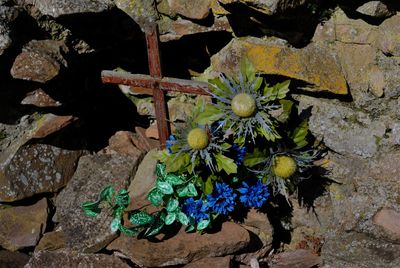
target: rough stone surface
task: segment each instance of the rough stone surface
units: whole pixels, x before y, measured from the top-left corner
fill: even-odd
[[[56,202],[57,214],[62,229],[64,233],[67,247],[76,250],[88,253],[97,252],[118,236],[117,233],[111,231],[110,224],[113,218],[109,211],[104,210],[96,217],[89,217],[85,216],[81,207],[82,202],[97,200],[98,195],[105,186],[113,185],[117,192],[123,188],[127,188],[138,164],[139,157],[115,155],[93,155],[81,157],[76,172],[66,187],[59,195]]]
[[[158,11],[165,14],[169,16],[174,16],[177,14],[187,18],[200,20],[205,18],[209,15],[211,6],[211,0],[164,0],[159,3],[157,7]]]
[[[387,55],[392,55],[398,57],[400,56],[400,13],[386,20],[380,25],[378,32],[377,45],[380,50]]]
[[[54,17],[59,17],[59,16],[75,14],[84,13],[97,13],[105,11],[111,9],[114,5],[111,0],[35,0],[31,2],[35,3],[34,4],[42,14],[47,15]]]
[[[383,208],[383,209],[376,213],[373,218],[373,223],[383,228],[385,233],[387,233],[387,235],[388,239],[396,241],[400,241],[400,213],[393,209],[391,209]]]
[[[0,200],[9,202],[23,199],[39,193],[54,192],[65,186],[74,173],[79,157],[84,153],[81,151],[72,151],[45,144],[28,144],[23,146],[18,150],[5,168],[3,173],[0,169]]]
[[[12,30],[11,23],[18,17],[19,13],[18,9],[14,7],[8,6],[6,6],[4,2],[0,2],[0,55],[2,55],[6,49],[10,47],[12,45],[13,41],[11,37],[12,33]]]
[[[331,149],[339,153],[349,155],[358,155],[362,157],[371,157],[378,152],[379,140],[383,140],[387,127],[384,120],[375,120],[367,113],[361,110],[355,109],[343,103],[336,101],[318,99],[307,97],[302,97],[303,104],[307,103],[307,106],[312,106],[312,114],[309,121],[309,126],[314,135],[321,139]]]
[[[383,18],[389,17],[397,13],[396,12],[396,11],[387,6],[386,4],[380,1],[371,1],[365,3],[359,7],[358,7],[356,11],[360,13],[365,15],[374,17]]]
[[[222,225],[221,231],[211,234],[185,233],[183,229],[176,236],[157,242],[151,242],[145,239],[140,239],[122,236],[112,242],[106,249],[119,251],[140,266],[151,267],[184,264],[207,257],[215,257],[228,255],[239,251],[247,247],[250,242],[250,236],[248,232],[238,225],[230,222],[227,222]],[[153,254],[156,252],[162,252],[162,254]]]
[[[134,200],[140,198],[145,198],[150,190],[154,185],[156,179],[155,168],[157,162],[157,158],[156,158],[158,150],[154,149],[149,151],[139,165],[136,173],[134,178],[131,183],[128,189],[130,195]]]
[[[357,267],[379,268],[380,267],[395,268],[400,266],[400,245],[386,243],[382,241],[374,239],[364,234],[350,232],[346,234],[336,235],[327,239],[322,249],[323,268]]]
[[[268,267],[275,268],[309,268],[321,264],[321,258],[310,250],[298,249],[299,250],[285,252],[275,255],[271,261]]]
[[[220,2],[224,4],[241,3],[245,4],[250,7],[268,15],[276,14],[277,13],[281,13],[300,6],[310,1],[305,0],[293,0],[289,1],[285,0],[221,0]]]
[[[117,154],[129,156],[138,156],[141,158],[143,154],[141,150],[136,147],[133,141],[133,135],[134,133],[127,131],[117,131],[109,140],[109,145],[101,151],[101,153],[110,154]]]
[[[21,101],[21,104],[28,105],[33,105],[37,107],[56,107],[61,106],[60,102],[55,100],[51,97],[45,92],[41,89],[38,89],[28,93],[25,98]]]
[[[42,238],[40,240],[38,244],[35,248],[35,252],[40,251],[52,251],[57,250],[63,248],[65,248],[65,240],[64,233],[61,231],[52,231],[54,232],[49,232],[44,234]]]
[[[112,256],[103,254],[84,254],[71,251],[63,250],[58,251],[41,251],[34,253],[34,254],[25,267],[26,268],[60,268],[83,267],[110,268],[110,267],[129,268],[130,266],[116,256]]]
[[[26,45],[24,47],[21,54],[19,54],[15,60],[11,70],[11,75],[17,79],[29,80],[44,83],[52,79],[58,75],[62,67],[66,67],[67,63],[63,55],[69,51],[62,41],[48,40],[32,40]]]
[[[218,53],[211,58],[211,66],[206,72],[206,76],[216,76],[217,71],[224,72],[233,75],[237,74],[241,59],[247,57],[254,66],[257,71],[268,74],[285,76],[294,79],[303,81],[308,84],[305,88],[314,91],[327,91],[338,94],[347,94],[347,88],[346,81],[339,64],[334,54],[323,46],[316,44],[312,44],[302,49],[298,49],[287,46],[283,40],[278,39],[266,40],[250,37],[251,38],[234,39],[224,48]],[[319,58],[314,56],[319,54]]]
[[[0,208],[0,222],[2,223],[0,226],[0,246],[11,251],[15,251],[23,248],[35,246],[46,227],[48,212],[48,206],[46,198],[44,198],[34,204],[29,206],[24,206]]]
[[[24,267],[25,264],[29,261],[30,257],[27,255],[23,253],[17,252],[13,252],[2,250],[0,250],[0,267],[5,268],[19,268]]]
[[[128,0],[115,0],[115,5],[124,12],[128,15],[137,23],[141,26],[142,30],[146,29],[149,23],[154,23],[159,19],[159,15],[154,1],[142,0],[134,0],[136,1]]]
[[[227,256],[223,257],[215,257],[205,258],[188,264],[183,267],[188,268],[202,268],[206,267],[219,268],[229,268],[233,267],[232,261],[232,257],[230,256]]]

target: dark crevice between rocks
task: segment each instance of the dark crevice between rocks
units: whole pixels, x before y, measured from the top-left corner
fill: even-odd
[[[283,14],[267,15],[241,3],[235,3],[222,6],[231,13],[227,17],[233,30],[238,37],[245,36],[253,36],[257,37],[270,36],[275,36],[287,40],[293,47],[301,48],[309,44],[314,34],[316,28],[318,24],[330,18],[336,4],[332,1],[314,1],[306,5],[301,6],[295,9],[289,10]]]
[[[186,17],[182,15],[178,15],[182,18],[186,20],[188,20],[196,24],[201,26],[210,27],[214,24],[215,20],[215,18],[212,12],[210,12],[205,18],[201,19],[195,19]]]
[[[118,251],[114,251],[104,248],[99,251],[95,253],[98,254],[100,254],[111,255],[109,256],[113,255],[117,257],[122,261],[128,265],[129,266],[133,268],[138,268],[140,267],[131,260],[130,259],[125,257],[119,256],[117,255],[120,255]],[[117,252],[117,254],[114,253]]]

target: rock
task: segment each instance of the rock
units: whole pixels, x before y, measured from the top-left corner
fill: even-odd
[[[387,6],[386,4],[380,1],[371,1],[365,3],[356,9],[356,11],[364,15],[380,18],[386,18],[396,14],[396,11]]]
[[[221,268],[229,268],[233,267],[232,261],[232,257],[230,256],[227,256],[223,257],[213,257],[201,259],[197,261],[193,262],[190,263],[184,266],[184,268],[202,268],[206,267]]]
[[[150,24],[158,21],[159,15],[154,1],[142,0],[115,0],[115,5],[124,12],[132,18],[135,22],[139,24],[143,31],[148,27],[149,23]]]
[[[145,152],[147,152],[153,149],[158,148],[159,150],[160,146],[160,142],[157,140],[151,139],[146,136],[146,130],[143,128],[139,127],[135,127],[135,131],[136,131],[135,135],[133,136],[133,140],[132,140],[136,147]]]
[[[140,156],[125,156],[113,154],[111,155],[94,155],[81,157],[76,172],[64,190],[58,195],[56,203],[58,220],[60,220],[60,225],[64,233],[67,247],[78,251],[89,253],[97,252],[118,236],[117,233],[111,231],[110,224],[113,218],[107,210],[103,210],[97,217],[89,217],[84,215],[81,204],[86,201],[92,201],[97,200],[99,194],[104,187],[111,185],[118,191],[124,187],[125,189],[134,175]]]
[[[105,148],[103,149],[101,153],[110,154],[116,154],[130,156],[137,156],[142,157],[143,151],[142,151],[136,147],[133,141],[133,137],[134,133],[127,131],[117,131],[109,140],[109,145]]]
[[[28,93],[25,98],[21,101],[21,104],[26,105],[33,105],[37,107],[57,107],[62,106],[60,102],[55,100],[51,97],[45,92],[41,89],[38,89]]]
[[[381,51],[387,55],[392,55],[398,57],[400,56],[400,14],[397,15],[385,20],[379,27],[378,36],[376,40],[377,46]]]
[[[114,6],[113,2],[110,0],[49,0],[28,0],[25,2],[33,2],[34,6],[44,15],[48,15],[54,17],[58,17],[66,15],[85,13],[98,13],[106,11],[110,9]]]
[[[297,250],[280,253],[274,256],[270,262],[268,267],[275,268],[310,268],[315,266],[321,264],[321,258],[310,250],[299,249]]]
[[[65,248],[65,240],[64,233],[61,231],[52,231],[54,232],[45,233],[41,239],[40,240],[38,244],[35,248],[35,252],[42,251],[52,251],[57,250],[63,248]]]
[[[384,121],[371,118],[371,116],[365,112],[356,110],[343,103],[333,100],[325,100],[306,97],[301,97],[301,102],[307,106],[312,106],[312,114],[309,120],[309,128],[313,134],[324,142],[328,147],[336,152],[347,155],[358,155],[365,158],[371,157],[377,153],[379,144],[376,140],[383,139],[386,131],[386,125]]]
[[[290,78],[303,81],[308,84],[307,89],[313,91],[327,91],[337,94],[347,94],[347,88],[346,81],[339,64],[334,54],[323,46],[317,43],[309,45],[302,49],[298,49],[287,46],[283,40],[278,39],[264,40],[252,37],[247,38],[237,39],[232,40],[229,44],[218,53],[211,58],[211,67],[207,69],[204,76],[208,78],[216,76],[216,72],[223,72],[232,75],[237,75],[240,62],[243,58],[247,58],[253,64],[257,71],[267,74],[284,76]],[[319,58],[314,56],[319,54]]]
[[[82,151],[72,151],[45,144],[28,144],[21,147],[15,154],[4,169],[4,171],[0,170],[0,200],[8,202],[19,200],[41,193],[52,192],[56,192],[61,188],[65,186],[74,173],[77,161],[83,153]]]
[[[181,18],[174,20],[168,17],[163,17],[159,23],[160,33],[160,40],[163,42],[180,39],[182,36],[201,33],[214,32],[219,32],[223,31],[228,32],[233,32],[229,22],[226,16],[214,18],[213,24],[205,26],[200,24],[195,23],[189,20]]]
[[[149,191],[154,185],[156,178],[155,167],[157,162],[157,158],[158,149],[153,149],[148,152],[139,165],[136,173],[134,178],[131,183],[128,189],[130,197],[134,200],[137,199],[142,199],[146,197]]]
[[[23,48],[21,53],[17,57],[14,62],[11,71],[12,78],[35,81],[42,83],[49,81],[58,75],[62,67],[67,67],[67,63],[63,55],[69,51],[66,46],[62,41],[48,40],[32,40]]]
[[[72,251],[62,250],[57,251],[43,251],[35,252],[32,257],[29,261],[25,268],[59,268],[82,267],[86,267],[107,268],[114,267],[125,268],[129,268],[130,266],[116,256],[112,256],[103,254],[85,254],[79,253]]]
[[[0,267],[5,268],[19,268],[24,267],[25,264],[29,261],[30,257],[27,255],[23,253],[17,252],[13,252],[2,250],[0,250]]]
[[[359,233],[349,232],[351,233],[345,233],[341,235],[336,235],[327,239],[322,249],[323,268],[356,267],[382,267],[395,268],[400,266],[400,245],[386,243],[382,241],[374,239],[367,235]]]
[[[273,228],[270,223],[265,213],[260,212],[254,209],[250,209],[242,225],[243,227],[257,235],[262,243],[262,247],[268,246],[268,247],[272,245],[273,237]]]
[[[176,14],[182,15],[184,17],[191,19],[195,19],[200,20],[206,18],[210,14],[211,2],[213,0],[164,0],[159,3],[157,7],[160,13],[163,13],[169,16],[176,16]]]
[[[232,254],[244,249],[250,244],[250,236],[248,232],[238,225],[230,222],[225,222],[219,232],[211,234],[184,233],[183,227],[177,235],[170,238],[156,242],[152,242],[148,240],[122,236],[112,242],[107,248],[109,250],[115,250],[120,252],[126,256],[135,263],[140,266],[151,267],[185,264],[208,257],[217,257]],[[154,254],[154,252],[162,252],[162,254]]]
[[[373,219],[373,223],[378,226],[382,227],[387,234],[388,239],[390,239],[396,241],[400,241],[400,213],[392,209],[384,208],[383,208],[374,215]]]
[[[271,15],[279,13],[282,13],[291,9],[293,9],[305,4],[310,1],[304,0],[294,0],[290,1],[284,0],[266,0],[268,1],[262,0],[220,0],[219,2],[223,4],[231,4],[242,3],[250,7],[251,8],[263,13],[267,15]]]
[[[23,206],[0,208],[0,222],[2,222],[0,229],[0,245],[4,248],[11,251],[15,251],[19,249],[35,246],[46,227],[48,212],[48,206],[46,198],[44,198],[32,205],[27,206]]]
[[[17,8],[13,7],[7,6],[7,2],[0,2],[0,55],[2,55],[6,49],[10,47],[11,46],[13,41],[11,37],[12,35],[12,30],[11,23],[17,18],[19,14],[19,10]]]
[[[77,120],[78,118],[69,115],[65,116],[59,116],[51,114],[47,114],[46,117],[44,117],[40,120],[38,124],[38,128],[33,135],[32,138],[38,139],[47,137],[47,136],[60,130],[71,124],[73,122]]]

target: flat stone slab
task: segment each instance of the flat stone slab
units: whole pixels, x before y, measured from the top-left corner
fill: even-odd
[[[246,248],[250,242],[250,236],[249,232],[237,224],[230,222],[225,222],[222,226],[221,230],[215,233],[211,234],[186,233],[183,227],[178,234],[170,238],[156,242],[152,242],[146,239],[138,239],[135,237],[122,236],[112,242],[106,249],[113,250],[119,251],[139,266],[150,267],[157,267],[173,265],[184,264],[204,258],[209,257],[218,257],[236,253]]]
[[[80,204],[86,201],[93,201],[97,200],[99,194],[104,187],[111,185],[118,191],[121,189],[126,189],[131,179],[134,175],[140,156],[125,156],[113,154],[114,155],[93,155],[81,157],[76,172],[64,190],[59,195],[56,202],[57,212],[57,217],[64,233],[67,248],[88,253],[97,252],[117,237],[117,233],[111,231],[110,225],[113,218],[110,212],[105,209],[96,217],[89,217],[84,214]]]
[[[39,240],[41,234],[45,231],[48,213],[48,204],[46,198],[44,198],[34,204],[29,206],[8,207],[2,208],[0,207],[0,246],[11,251],[15,251],[23,248],[35,246]]]

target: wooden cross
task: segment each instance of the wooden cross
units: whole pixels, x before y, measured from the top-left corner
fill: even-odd
[[[102,71],[101,78],[103,83],[107,83],[127,85],[133,87],[137,87],[151,89],[153,94],[157,125],[161,146],[165,146],[167,140],[169,136],[170,132],[168,121],[168,115],[167,104],[165,98],[165,91],[171,91],[202,95],[209,95],[206,90],[208,89],[208,83],[190,80],[162,77],[162,72],[159,47],[158,29],[158,25],[154,23],[147,26],[145,30],[147,48],[148,60],[150,75],[124,73],[111,71]]]

